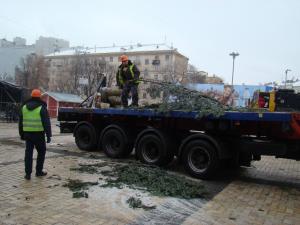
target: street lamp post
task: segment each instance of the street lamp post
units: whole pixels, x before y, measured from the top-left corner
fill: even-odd
[[[239,57],[239,53],[237,52],[233,52],[228,55],[232,56],[233,60],[232,74],[232,78],[231,85],[232,87],[233,85],[234,71],[235,59],[238,55]]]
[[[285,72],[285,88],[286,90],[287,80],[287,73],[291,71],[290,69],[286,69]]]

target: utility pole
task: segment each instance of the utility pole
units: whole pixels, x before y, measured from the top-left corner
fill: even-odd
[[[233,88],[233,84],[234,72],[235,58],[240,55],[239,54],[238,52],[233,52],[228,55],[232,56],[233,60],[232,74],[232,78],[231,85]]]
[[[287,80],[287,73],[291,71],[290,69],[286,69],[285,72],[285,88],[286,90]]]

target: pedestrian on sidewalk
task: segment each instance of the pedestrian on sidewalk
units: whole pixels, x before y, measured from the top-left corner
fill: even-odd
[[[50,143],[52,135],[51,129],[51,125],[46,103],[41,100],[41,91],[37,89],[34,89],[31,94],[31,98],[22,105],[19,120],[19,132],[21,140],[25,140],[26,144],[25,155],[25,179],[29,180],[31,179],[33,156],[33,150],[35,146],[37,153],[36,172],[36,176],[39,177],[46,176],[48,172],[44,172],[43,169],[46,151],[45,134],[47,138],[47,143]]]

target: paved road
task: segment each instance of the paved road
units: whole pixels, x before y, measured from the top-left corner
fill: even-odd
[[[99,182],[99,174],[89,174],[71,170],[80,164],[104,162],[108,163],[112,160],[107,158],[100,152],[82,152],[75,147],[72,135],[66,134],[60,135],[57,127],[53,126],[54,132],[53,142],[48,146],[45,167],[49,175],[44,178],[33,177],[31,181],[24,180],[24,144],[18,138],[16,124],[0,123],[0,224],[82,224],[86,225],[91,224],[182,224],[186,225],[199,224],[300,224],[300,162],[283,159],[275,159],[271,157],[263,157],[260,162],[255,162],[251,168],[243,168],[237,171],[226,171],[219,175],[219,179],[215,181],[197,181],[209,189],[209,195],[204,199],[194,199],[190,200],[152,196],[146,193],[126,188],[122,189],[112,188],[102,188],[98,185],[88,189],[89,198],[72,198],[72,192],[62,185],[70,179],[79,179],[85,181]],[[155,205],[156,209],[151,210],[135,209],[130,208],[126,202],[130,196],[136,196]],[[176,164],[169,167],[170,173],[184,174]]]

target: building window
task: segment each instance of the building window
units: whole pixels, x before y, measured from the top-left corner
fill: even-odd
[[[168,61],[169,61],[170,57],[170,55],[165,55],[165,60]]]
[[[145,59],[145,65],[148,65],[149,63],[149,59]]]
[[[144,92],[143,94],[143,98],[147,98],[147,93]]]
[[[147,74],[149,74],[147,69],[144,70],[144,75],[145,77],[149,75]]]
[[[141,63],[140,57],[138,56],[136,56],[134,61],[136,65],[140,65]]]
[[[160,61],[158,60],[154,60],[152,63],[152,64],[156,71],[159,67],[160,63]]]
[[[155,80],[158,80],[158,74],[155,74],[154,77]]]
[[[110,59],[110,62],[113,62],[113,57],[108,58]]]
[[[154,60],[152,60],[152,65],[156,66],[160,64],[160,61],[159,56],[156,55]]]
[[[101,57],[97,58],[97,63],[99,66],[102,65],[106,64],[105,58],[104,57]]]

